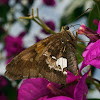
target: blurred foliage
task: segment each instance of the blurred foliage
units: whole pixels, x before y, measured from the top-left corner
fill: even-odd
[[[25,6],[24,5],[22,12],[24,15],[25,16],[31,16],[27,14],[29,14],[29,8]],[[31,25],[31,20],[26,20],[29,22],[24,26],[27,32],[28,32]]]
[[[0,42],[3,42],[4,38],[4,37],[6,34],[4,33],[6,33],[4,29],[0,26]]]
[[[81,43],[77,43],[76,48],[77,51],[76,54],[78,62],[78,64],[82,62],[83,61],[82,54],[85,48],[86,47],[84,43],[80,42]]]
[[[98,12],[97,7],[97,5],[94,5],[93,9],[90,11],[88,19],[88,26],[92,29],[96,31],[98,27],[97,26],[93,24],[93,20],[96,19],[100,19],[99,16],[100,15],[96,12]]]
[[[83,0],[80,0],[80,4],[79,4],[79,0],[74,1],[65,9],[64,14],[62,15],[62,18],[61,18],[61,26],[67,25],[75,21],[80,19],[81,17],[85,16],[88,17],[88,12],[84,13],[84,4],[85,4],[85,0],[84,1]],[[80,15],[83,14],[82,16]],[[84,14],[83,13],[84,13]]]
[[[61,19],[61,26],[67,25],[71,23],[79,16],[83,13],[83,6],[79,7],[78,7],[75,9],[74,10],[70,15],[70,16],[65,17],[67,16],[63,16]],[[80,18],[83,17],[82,15]],[[86,15],[85,13],[84,17]]]
[[[5,77],[4,76],[0,76],[0,81],[2,81],[0,85],[0,94],[3,94],[1,93],[5,94],[5,95],[8,99],[9,100],[17,100],[17,92],[18,88],[17,90],[17,85],[14,87],[12,86],[13,82],[9,80]],[[2,87],[1,88],[1,84],[5,86]],[[1,79],[1,77],[2,77],[2,78]],[[5,85],[5,84],[6,84],[7,85]]]
[[[4,86],[3,91],[8,98],[10,100],[17,100],[17,87],[15,88],[10,85],[5,87]],[[11,83],[10,82],[10,84],[11,84]]]
[[[6,23],[7,23],[8,19],[7,21],[7,14],[9,11],[10,10],[10,6],[6,5],[1,5],[0,3],[0,11],[2,11],[2,13],[0,13],[0,19],[1,17],[0,25],[2,25]]]

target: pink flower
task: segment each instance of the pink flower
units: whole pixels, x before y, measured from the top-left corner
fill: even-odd
[[[100,39],[98,40],[94,43],[90,45],[92,46],[88,45],[91,47],[87,50],[87,54],[85,51],[84,61],[83,62],[80,70],[82,70],[85,66],[90,65],[95,66],[95,67],[100,69]],[[83,54],[84,54],[84,53],[83,52]]]
[[[90,41],[88,45],[84,51],[83,54],[84,60],[81,67],[80,72],[85,66],[90,65],[94,66],[100,69],[100,21],[99,21],[95,19],[94,22],[97,26],[98,24],[98,28],[97,31],[95,31],[91,29],[90,28],[85,26],[84,24],[84,26],[82,25],[80,29],[79,27],[79,34],[85,34],[89,39],[90,37]]]
[[[2,5],[8,4],[9,0],[0,0],[0,4],[4,4]]]
[[[93,22],[93,24],[98,26],[99,20],[98,19],[94,19]]]
[[[4,91],[2,91],[4,87],[8,85],[8,81],[7,80],[4,76],[0,76],[0,100],[8,100],[8,99],[5,95]]]
[[[4,86],[8,85],[8,81],[6,80],[4,76],[0,76],[0,91]]]
[[[100,20],[98,24],[98,28],[97,32],[99,35],[100,37]]]
[[[8,57],[7,63],[16,55],[22,51],[23,49],[24,51],[24,49],[22,45],[22,38],[18,37],[13,37],[9,35],[5,37],[5,49],[7,53],[7,59]]]
[[[45,5],[51,6],[55,6],[56,4],[55,0],[42,0]]]
[[[99,38],[100,40],[99,34],[97,34],[97,32],[93,30],[88,27],[87,28],[84,24],[80,26],[82,27],[79,28],[78,34],[83,34],[87,36],[90,40],[90,42],[96,42]]]
[[[18,37],[22,38],[28,33],[26,31],[22,31],[19,35]]]
[[[48,27],[54,31],[55,29],[55,24],[51,19],[50,21],[46,21],[44,22]],[[44,30],[44,29],[40,30],[46,34],[51,34],[47,32]]]
[[[35,36],[36,43],[42,40],[42,39],[37,36]]]
[[[88,93],[88,89],[86,84],[85,81],[88,75],[88,72],[81,77],[79,76],[75,76],[70,72],[68,70],[68,74],[67,78],[69,79],[66,79],[68,83],[67,84],[65,88],[62,88],[62,86],[52,82],[50,82],[47,80],[43,78],[32,78],[24,80],[19,89],[18,96],[18,100],[86,100],[86,94]],[[71,77],[71,81],[70,79]]]
[[[5,95],[4,93],[0,93],[0,100],[9,100]]]

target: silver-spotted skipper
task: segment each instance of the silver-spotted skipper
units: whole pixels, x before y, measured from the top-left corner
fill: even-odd
[[[71,71],[74,75],[78,74],[77,60],[76,57],[74,47],[75,49],[76,42],[75,38],[72,35],[68,29],[67,31],[65,27],[62,27],[62,29],[60,33],[58,33],[46,38],[32,46],[23,51],[18,55],[7,65],[5,75],[10,78],[15,80],[27,78],[36,77],[43,77],[53,82],[64,84],[66,84],[66,80],[67,70]]]
[[[66,84],[67,69],[75,75],[79,74],[78,73],[78,66],[76,57],[75,53],[76,39],[70,32],[66,27],[62,27],[62,29],[60,33],[58,33],[46,38],[32,46],[23,51],[18,55],[7,65],[5,74],[7,77],[12,79],[15,80],[27,78],[36,77],[43,77],[49,80],[49,81],[58,83],[62,84]],[[35,19],[32,16],[33,20]]]

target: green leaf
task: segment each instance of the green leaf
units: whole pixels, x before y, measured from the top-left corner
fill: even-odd
[[[95,4],[94,6],[90,13],[89,12],[88,22],[88,26],[92,29],[96,31],[98,27],[97,26],[93,24],[93,20],[95,19],[99,19],[99,14],[98,13],[97,6]]]
[[[83,6],[79,7],[78,7],[75,9],[73,11],[69,16],[62,16],[61,21],[61,26],[63,26],[67,24],[70,24],[72,22],[79,16],[84,12],[82,12],[83,10]],[[67,14],[66,13],[66,15],[67,15]],[[81,17],[82,17],[82,16],[81,15]]]
[[[3,42],[4,40],[5,34],[6,36],[6,32],[0,25],[0,42]]]
[[[97,6],[99,17],[100,20],[100,0],[94,0]]]
[[[12,87],[12,82],[6,78],[4,78],[8,80],[8,84],[4,87],[3,86],[2,93],[3,91],[6,97],[7,95],[8,100],[17,100],[17,94],[18,90],[17,87]]]
[[[77,50],[76,54],[78,62],[78,64],[83,61],[82,57],[81,57],[83,52],[86,47],[84,43],[77,43],[76,50]],[[78,52],[78,53],[77,54],[77,52]],[[81,55],[81,56],[80,57],[80,55]]]
[[[10,100],[17,100],[17,90],[16,92],[17,89],[16,88],[8,87],[6,89],[6,94],[9,99]]]

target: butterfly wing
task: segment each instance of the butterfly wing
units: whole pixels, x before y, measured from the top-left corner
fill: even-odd
[[[76,75],[78,71],[77,66],[77,62],[75,54],[75,51],[73,49],[71,44],[66,40],[68,40],[62,33],[58,33],[58,34],[53,35],[39,42],[34,45],[23,51],[18,55],[7,65],[5,75],[10,78],[15,80],[20,79],[28,78],[33,77],[43,77],[49,80],[50,81],[63,84],[66,84],[66,79],[67,73],[66,71],[68,70],[72,72]],[[60,62],[61,58],[63,60],[64,58],[64,61]]]
[[[19,54],[13,59],[12,60],[6,67],[6,70],[5,74],[7,77],[12,79],[15,80],[26,78],[33,77],[39,77],[39,70],[38,61],[35,60],[37,55],[38,55],[42,54],[40,53],[47,45],[50,41],[56,38],[59,34],[54,34],[56,35],[53,35],[49,37],[46,38],[32,46],[23,51]]]
[[[38,65],[41,66],[40,74],[43,75],[41,76],[53,82],[59,83],[62,84],[66,84],[67,69],[68,70],[72,72],[72,73],[76,75],[78,72],[77,60],[76,58],[75,51],[70,43],[68,42],[66,37],[62,35],[60,36],[59,34],[59,36],[54,39],[55,40],[50,41],[43,51],[42,50],[41,56],[37,57],[36,61],[37,60],[39,62]]]

